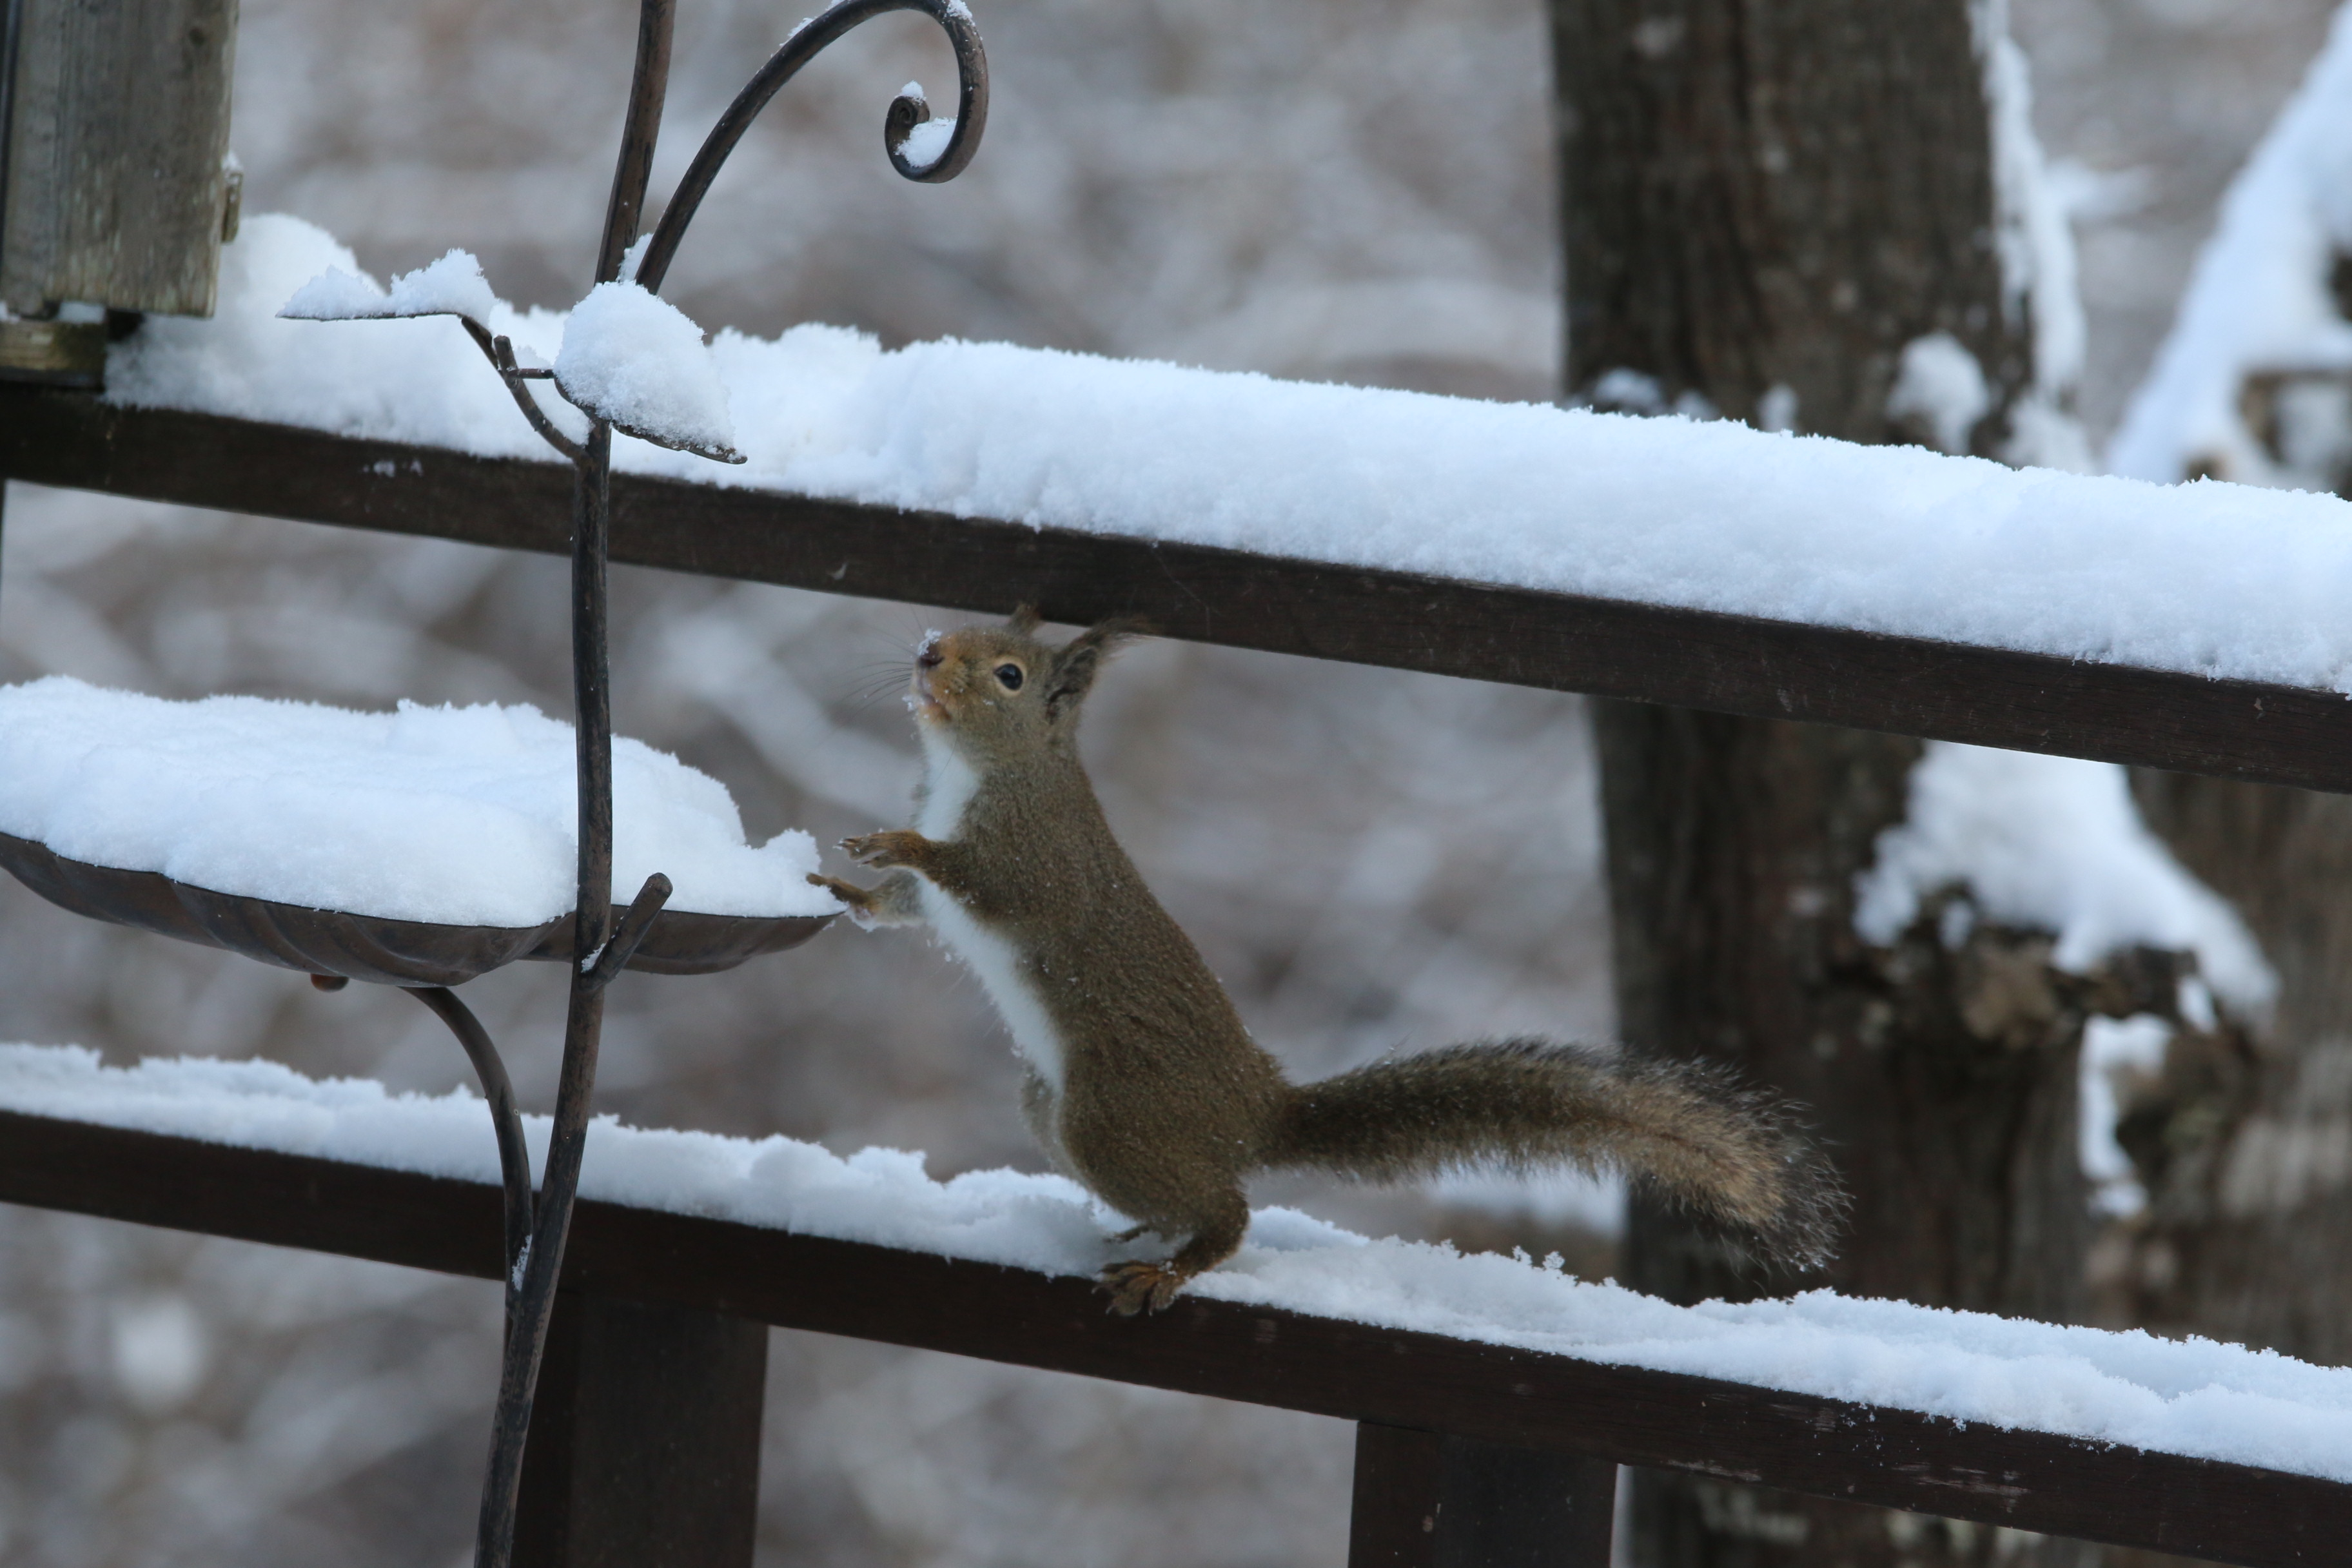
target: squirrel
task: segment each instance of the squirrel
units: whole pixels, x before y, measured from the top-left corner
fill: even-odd
[[[873,889],[812,873],[866,928],[928,923],[980,979],[1024,1058],[1024,1118],[1053,1164],[1138,1225],[1115,1241],[1151,1233],[1178,1245],[1165,1260],[1115,1262],[1098,1279],[1120,1316],[1164,1310],[1185,1282],[1235,1253],[1249,1222],[1244,1180],[1257,1171],[1302,1167],[1363,1181],[1395,1182],[1464,1167],[1614,1169],[1754,1239],[1767,1258],[1803,1267],[1822,1263],[1844,1198],[1826,1162],[1780,1103],[1733,1086],[1710,1068],[1526,1039],[1461,1045],[1377,1062],[1319,1082],[1295,1085],[1247,1031],[1227,994],[1115,839],[1077,752],[1079,710],[1113,647],[1146,630],[1138,622],[1107,621],[1055,647],[1036,639],[1039,614],[1024,605],[1004,625],[929,634],[915,654],[909,695],[927,764],[911,826],[843,839],[851,858],[888,874]]]

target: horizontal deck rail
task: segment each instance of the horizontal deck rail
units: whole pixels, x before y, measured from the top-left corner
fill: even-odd
[[[2352,792],[2352,701],[2338,694],[1940,642],[1025,525],[625,475],[614,478],[614,560],[692,573],[992,613],[1034,602],[1053,619],[1078,624],[1119,612],[1143,615],[1166,635],[1192,640],[1741,714],[1777,717],[2338,792]],[[87,395],[0,388],[0,476],[170,502],[552,553],[564,552],[569,470],[560,465],[492,458],[197,414],[111,407]]]
[[[577,1292],[970,1356],[1593,1459],[1695,1471],[1820,1495],[2263,1568],[2341,1563],[2352,1533],[2352,1485],[1715,1381],[1189,1297],[1155,1319],[1115,1319],[1087,1281],[593,1201],[582,1203],[565,1265],[565,1288]],[[500,1272],[500,1197],[497,1186],[16,1113],[0,1113],[0,1201],[493,1279]]]

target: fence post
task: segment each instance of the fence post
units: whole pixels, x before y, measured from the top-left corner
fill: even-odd
[[[219,258],[236,178],[226,159],[237,8],[233,0],[6,0],[7,38],[15,46],[0,142],[0,298],[21,317],[66,301],[179,314],[212,314]]]
[[[1491,1445],[1454,1436],[1365,1423],[1358,1425],[1349,1568],[1609,1568],[1617,1468],[1606,1460]]]
[[[516,1568],[749,1568],[753,1560],[762,1405],[769,1331],[764,1324],[706,1310],[564,1293],[553,1313],[523,1466],[513,1563]]]

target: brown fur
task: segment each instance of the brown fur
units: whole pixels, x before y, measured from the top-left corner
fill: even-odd
[[[896,829],[844,841],[853,858],[891,873],[874,889],[820,876],[865,924],[901,924],[950,916],[949,941],[987,947],[973,962],[986,982],[1020,992],[1004,1012],[1018,1039],[1041,1018],[1057,1048],[1033,1048],[1023,1103],[1027,1121],[1055,1164],[1145,1229],[1182,1243],[1166,1262],[1117,1264],[1103,1278],[1119,1312],[1162,1309],[1186,1279],[1231,1256],[1247,1226],[1246,1177],[1264,1168],[1311,1167],[1361,1180],[1391,1181],[1476,1164],[1517,1170],[1560,1164],[1619,1171],[1756,1236],[1769,1253],[1801,1263],[1822,1258],[1840,1199],[1826,1166],[1775,1106],[1696,1070],[1528,1041],[1465,1046],[1374,1064],[1319,1083],[1295,1087],[1253,1038],[1193,945],[1151,894],[1110,831],[1076,751],[1082,702],[1112,647],[1132,628],[1106,623],[1055,648],[1034,639],[1035,616],[1024,610],[1003,627],[967,627],[930,639],[919,655],[909,700],[933,763],[918,803],[918,821],[938,805],[934,792],[969,782],[969,800],[939,837]]]

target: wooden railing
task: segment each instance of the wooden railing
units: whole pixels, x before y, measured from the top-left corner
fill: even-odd
[[[1558,1542],[1562,1501],[1585,1514],[1590,1555],[1528,1559],[1602,1568],[1615,1464],[1675,1468],[1868,1503],[2245,1564],[2340,1563],[2352,1539],[2352,1485],[1433,1335],[1187,1297],[1150,1319],[1112,1317],[1090,1281],[585,1200],[565,1259],[571,1329],[559,1329],[526,1486],[526,1535],[593,1534],[604,1562],[748,1563],[764,1325],[833,1333],[1340,1417],[1360,1423],[1353,1563],[1485,1561],[1421,1521],[1496,1536],[1539,1524]],[[494,1185],[0,1112],[0,1200],[492,1279],[500,1274],[499,1192]],[[1469,1492],[1496,1469],[1523,1477],[1495,1509],[1440,1510],[1447,1487]],[[683,1518],[702,1521],[693,1539],[741,1540],[740,1554],[668,1555]],[[608,1468],[635,1476],[625,1493],[601,1480]]]
[[[581,1205],[529,1456],[518,1563],[749,1563],[766,1325],[824,1331],[1338,1416],[1360,1423],[1350,1564],[1606,1564],[1617,1464],[1683,1469],[1803,1492],[2264,1568],[2344,1561],[2352,1534],[2352,1485],[1189,1297],[1152,1320],[1113,1319],[1087,1281],[593,1202]],[[615,480],[614,559],[683,571],[992,612],[1029,601],[1059,621],[1139,612],[1170,635],[1214,643],[2328,789],[2352,791],[2352,704],[2336,695],[1895,637],[715,487],[626,477]],[[568,470],[197,415],[112,408],[83,395],[0,390],[0,476],[132,497],[561,553]],[[499,1194],[491,1185],[0,1113],[0,1200],[491,1279],[499,1273]]]
[[[2352,792],[2352,703],[2339,694],[1952,644],[1087,533],[619,474],[614,477],[614,561],[828,592],[995,613],[1034,602],[1052,619],[1082,624],[1116,612],[1140,613],[1165,635],[1191,640],[1758,716],[1785,718],[2333,791]],[[0,391],[0,473],[26,480],[193,505],[562,555],[570,470],[557,464],[492,458],[192,414],[110,407],[88,396]]]

